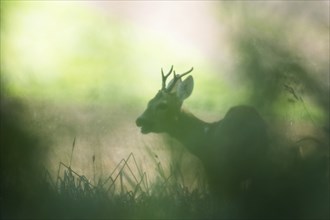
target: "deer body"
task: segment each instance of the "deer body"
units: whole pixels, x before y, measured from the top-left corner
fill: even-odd
[[[247,106],[237,106],[230,109],[222,120],[212,123],[204,122],[193,115],[181,109],[182,103],[191,93],[193,89],[193,78],[190,76],[182,82],[181,77],[191,71],[181,75],[174,74],[174,78],[167,87],[165,81],[172,71],[172,69],[165,77],[162,71],[163,81],[162,89],[158,92],[154,98],[149,101],[147,109],[136,121],[137,126],[141,127],[141,132],[145,134],[150,132],[159,133],[166,133],[180,142],[193,154],[201,160],[204,166],[209,181],[211,192],[223,198],[232,198],[238,196],[241,190],[241,185],[244,181],[256,179],[266,152],[267,141],[266,126],[263,120],[254,108]]]

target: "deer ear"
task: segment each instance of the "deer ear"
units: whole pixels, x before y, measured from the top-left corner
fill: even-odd
[[[176,90],[177,97],[182,101],[190,96],[193,90],[194,85],[194,81],[192,76],[188,76],[184,81],[179,83]]]

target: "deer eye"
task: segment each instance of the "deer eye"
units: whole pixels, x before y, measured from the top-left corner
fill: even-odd
[[[166,103],[160,103],[157,107],[157,109],[162,110],[166,110],[168,108],[168,104]]]

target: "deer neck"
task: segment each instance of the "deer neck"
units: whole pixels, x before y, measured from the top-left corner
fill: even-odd
[[[184,145],[190,152],[194,154],[198,157],[201,157],[201,155],[205,150],[205,143],[207,143],[208,135],[211,125],[211,124],[203,121],[199,119],[192,114],[183,110],[182,110],[175,119],[173,123],[173,127],[169,130],[168,134],[172,137],[176,139]]]

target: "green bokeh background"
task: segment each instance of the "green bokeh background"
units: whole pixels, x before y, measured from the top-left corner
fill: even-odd
[[[6,207],[13,207],[16,201],[25,197],[26,191],[35,191],[34,184],[41,168],[46,168],[55,177],[59,161],[69,165],[73,138],[78,138],[72,164],[76,171],[92,179],[96,172],[97,178],[105,179],[115,165],[132,151],[150,176],[155,175],[155,161],[145,147],[158,155],[163,165],[178,164],[187,176],[186,184],[194,182],[195,172],[191,171],[198,161],[181,148],[158,139],[155,135],[143,136],[135,125],[135,120],[161,86],[160,68],[166,71],[173,65],[178,73],[186,71],[192,67],[195,86],[191,97],[185,102],[184,107],[201,118],[210,121],[220,120],[232,105],[247,104],[255,106],[275,133],[281,133],[293,142],[304,136],[313,136],[328,145],[329,137],[329,1],[323,1],[179,1],[39,1],[5,1],[1,0],[1,116],[1,152],[2,186],[15,192],[4,198],[12,199]],[[96,162],[92,164],[92,156],[96,156]]]

